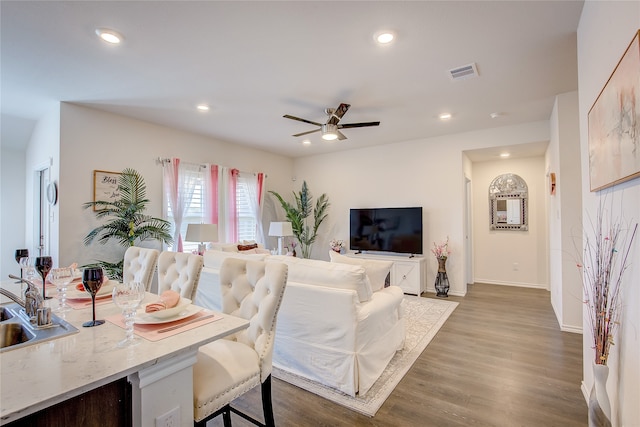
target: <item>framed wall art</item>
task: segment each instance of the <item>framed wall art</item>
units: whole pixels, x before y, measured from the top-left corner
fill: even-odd
[[[588,113],[588,135],[590,186],[591,191],[598,191],[640,176],[640,30],[638,30]]]
[[[94,188],[93,201],[106,201],[110,202],[119,199],[118,183],[120,174],[119,172],[113,172],[98,170],[93,171]],[[94,204],[93,209],[94,211],[99,210]]]

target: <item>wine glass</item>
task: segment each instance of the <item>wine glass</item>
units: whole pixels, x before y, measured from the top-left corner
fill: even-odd
[[[96,320],[95,309],[95,297],[102,285],[104,274],[102,268],[96,267],[84,268],[82,282],[85,289],[92,297],[92,304],[93,320],[83,323],[83,327],[90,327],[102,325],[105,321],[103,320]]]
[[[52,267],[52,256],[41,256],[36,258],[35,265],[36,270],[37,270],[42,278],[42,295],[43,299],[49,299],[52,297],[46,297],[45,293],[46,283],[46,279]]]
[[[50,274],[51,278],[51,282],[55,284],[58,292],[57,296],[59,301],[59,305],[52,311],[60,313],[68,312],[71,308],[66,302],[66,295],[67,287],[71,282],[73,278],[73,273],[72,269],[67,267],[68,268],[55,268],[51,270]]]
[[[29,253],[28,249],[16,249],[15,254],[15,259],[21,266],[22,268],[22,264],[21,262],[22,258],[28,258],[29,254]],[[21,267],[20,273],[20,277],[23,278],[23,272]]]
[[[139,340],[134,337],[134,322],[137,308],[139,307],[146,294],[144,284],[140,282],[128,282],[126,283],[118,283],[114,288],[112,294],[113,301],[118,307],[122,309],[126,331],[125,338],[116,345],[119,347],[124,347],[138,344]]]

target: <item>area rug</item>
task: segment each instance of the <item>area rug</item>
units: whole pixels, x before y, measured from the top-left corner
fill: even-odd
[[[318,383],[273,367],[273,376],[308,391],[355,411],[373,417],[400,381],[408,371],[459,303],[444,300],[411,296],[406,295],[404,302],[406,325],[406,338],[404,348],[398,351],[378,380],[374,384],[364,397],[353,397]]]

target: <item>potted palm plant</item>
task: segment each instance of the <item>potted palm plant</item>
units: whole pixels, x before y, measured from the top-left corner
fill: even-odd
[[[109,219],[104,223],[90,231],[84,239],[84,244],[89,245],[96,240],[101,244],[114,240],[125,248],[120,259],[113,262],[100,260],[93,264],[87,265],[87,267],[101,267],[111,279],[121,281],[123,276],[123,267],[124,253],[128,247],[133,246],[138,242],[153,240],[158,240],[166,244],[171,244],[173,240],[170,233],[171,226],[168,221],[143,214],[149,202],[146,196],[146,185],[142,176],[135,169],[127,168],[120,174],[118,184],[119,198],[114,201],[96,201],[84,203],[83,208],[96,207],[95,214],[97,219]]]
[[[330,205],[327,197],[324,193],[317,199],[314,207],[312,202],[313,198],[305,180],[302,187],[298,193],[294,193],[295,205],[285,201],[281,195],[274,191],[270,191],[278,200],[285,212],[287,220],[291,222],[294,235],[300,244],[301,253],[303,258],[309,258],[311,253],[312,246],[316,239],[318,230],[322,222],[327,216],[327,211]],[[313,221],[312,225],[307,224],[307,219],[313,214]]]

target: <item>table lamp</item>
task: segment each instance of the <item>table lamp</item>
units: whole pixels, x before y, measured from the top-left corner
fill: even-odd
[[[185,241],[194,242],[199,242],[198,249],[198,254],[202,256],[206,249],[205,242],[213,242],[218,240],[218,233],[216,224],[188,224],[185,239]]]
[[[271,222],[269,230],[269,236],[274,236],[278,237],[278,254],[282,256],[283,242],[283,237],[288,236],[293,236],[292,224],[289,222]]]

